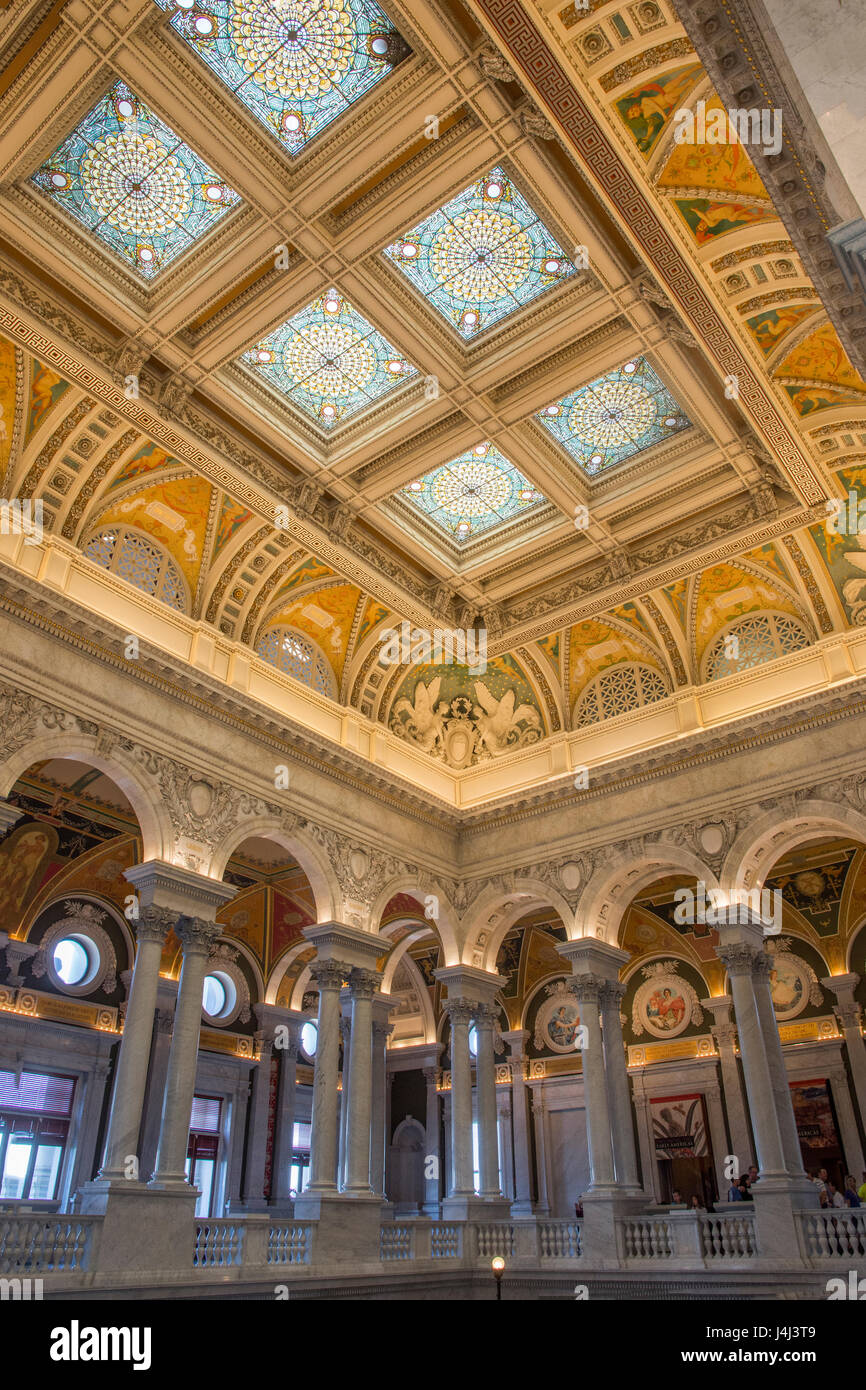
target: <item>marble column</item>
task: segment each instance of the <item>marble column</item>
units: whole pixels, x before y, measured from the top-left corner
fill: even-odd
[[[291,1206],[291,1171],[294,1148],[293,1137],[296,1107],[297,1064],[300,1046],[300,1032],[306,1020],[304,1014],[290,1015],[285,1009],[281,1024],[286,1029],[285,1034],[278,1029],[275,1039],[275,1047],[280,1064],[275,1122],[272,1172],[269,1205],[287,1213]]]
[[[306,1191],[312,1194],[336,1193],[338,1077],[339,1054],[340,994],[345,968],[336,960],[316,960],[311,967],[311,974],[319,990],[318,1027],[312,1102],[310,1182]]]
[[[605,1073],[607,1077],[616,1182],[628,1194],[638,1196],[641,1192],[634,1138],[634,1128],[620,1012],[626,986],[617,981],[609,981],[601,988],[600,995]]]
[[[349,980],[352,1008],[349,1071],[350,1081],[347,1140],[347,1167],[345,1191],[348,1195],[364,1197],[373,1195],[370,1179],[370,1141],[372,1110],[372,1000],[381,982],[381,975],[375,971],[356,967],[352,970]]]
[[[436,1066],[423,1068],[423,1074],[426,1085],[426,1103],[425,1134],[426,1160],[435,1160],[431,1163],[425,1163],[425,1197],[423,1208],[425,1214],[435,1217],[439,1215],[440,1189],[440,1172],[442,1164],[441,1143],[440,1106],[438,1087],[439,1070]]]
[[[513,1203],[515,1190],[514,1175],[513,1133],[510,1076],[509,1072],[509,1084],[496,1086],[497,1124],[500,1161],[500,1182],[502,1194],[509,1203]]]
[[[661,1189],[650,1109],[650,1103],[646,1088],[646,1077],[642,1070],[636,1068],[631,1074],[643,1179],[643,1191],[649,1201],[661,1202]]]
[[[243,1201],[247,1211],[264,1211],[268,1204],[264,1191],[267,1157],[272,1061],[277,1030],[282,1024],[284,1010],[272,1005],[258,1003],[253,1008],[260,1027],[256,1034],[259,1052],[259,1058],[253,1072],[245,1150],[244,1167]]]
[[[375,1196],[385,1198],[386,1099],[386,1054],[387,1040],[394,1028],[387,1019],[394,1004],[389,995],[377,995],[373,1001],[372,1040],[372,1089],[370,1143],[370,1183]]]
[[[350,1042],[351,1036],[351,998],[348,990],[344,988],[341,992],[340,1000],[342,1011],[339,1024],[342,1060],[342,1066],[339,1076],[339,1127],[338,1138],[337,1183],[340,1190],[344,1188],[347,1178],[348,1131],[350,1078],[349,1073]]]
[[[821,984],[835,996],[834,1013],[843,1034],[857,1106],[862,1125],[866,1130],[866,1049],[862,1032],[862,1009],[853,996],[861,978],[856,974],[851,973],[823,978]],[[859,1163],[851,1169],[858,1179],[866,1166],[861,1153]],[[857,1155],[848,1155],[849,1165],[856,1163]]]
[[[476,1075],[479,1153],[479,1196],[486,1200],[501,1198],[498,1141],[494,1041],[494,1023],[498,1015],[498,1009],[491,1005],[477,1005],[473,1013],[476,1035]]]
[[[516,1030],[502,1035],[510,1050],[509,1062],[511,1078],[514,1179],[514,1197],[511,1209],[513,1216],[530,1216],[533,1211],[533,1194],[530,1140],[530,1097],[525,1081],[526,1056],[525,1049],[529,1034],[526,1030]]]
[[[583,974],[573,978],[569,983],[580,1006],[580,1021],[586,1030],[582,1055],[585,1100],[585,1112],[591,1180],[588,1192],[615,1188],[615,1178],[610,1111],[608,1101],[599,1007],[605,981],[593,975]]]
[[[451,1169],[448,1197],[467,1198],[473,1196],[472,1107],[472,1084],[468,1035],[473,1013],[472,1003],[462,999],[449,999],[444,1003],[451,1022]]]
[[[733,999],[727,994],[702,1000],[702,1007],[713,1014],[715,1021],[711,1028],[719,1056],[724,1103],[727,1116],[731,1157],[736,1159],[737,1172],[734,1179],[745,1173],[754,1162],[754,1150],[744,1100],[739,1066],[735,1050],[736,1027],[729,1017]],[[725,1195],[732,1179],[726,1178],[726,1186],[719,1191]]]
[[[217,923],[201,918],[185,917],[180,920],[178,931],[183,950],[183,959],[169,1059],[156,1168],[150,1183],[159,1188],[179,1185],[188,1186],[185,1172],[201,1025],[203,987],[211,948],[222,931]]]
[[[141,1135],[140,1173],[151,1174],[155,1168],[168,1063],[178,991],[178,981],[160,975],[158,980],[154,1029],[146,1087]]]
[[[769,1069],[786,1171],[790,1176],[802,1179],[805,1175],[785,1062],[770,989],[770,975],[773,959],[763,951],[756,954],[753,965],[753,986]]]
[[[103,1162],[99,1177],[105,1180],[129,1180],[128,1161],[133,1158],[140,1162],[139,1141],[158,990],[160,961],[168,930],[177,924],[177,915],[168,909],[153,906],[142,909],[137,926],[137,947],[116,1070]]]
[[[535,1140],[538,1184],[538,1197],[535,1209],[536,1215],[549,1215],[550,1211],[549,1195],[550,1185],[548,1170],[547,1105],[541,1087],[533,1088],[533,1101],[532,1110],[535,1133]]]
[[[746,1088],[761,1177],[778,1179],[787,1176],[784,1150],[772,1080],[767,1059],[763,1030],[753,985],[754,962],[761,946],[735,941],[727,943],[723,941],[716,951],[727,970],[733,1000]]]

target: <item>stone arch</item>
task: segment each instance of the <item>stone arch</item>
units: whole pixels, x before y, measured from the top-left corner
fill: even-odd
[[[394,976],[400,964],[405,961],[410,972],[415,978],[419,1000],[425,1043],[433,1043],[436,1039],[436,1021],[432,1003],[426,986],[418,968],[410,957],[406,959],[409,948],[419,936],[419,932],[410,934],[398,943],[388,957],[381,987],[381,993],[390,994]]]
[[[468,911],[464,920],[464,942],[461,963],[494,972],[499,949],[507,933],[523,915],[536,908],[550,909],[558,915],[569,936],[574,915],[566,900],[551,886],[537,879],[516,875],[511,889],[489,887],[484,890]]]
[[[841,835],[854,839],[866,847],[866,815],[845,804],[815,799],[801,801],[787,820],[783,820],[786,811],[781,807],[767,812],[749,825],[736,837],[727,854],[720,876],[721,887],[726,893],[736,889],[760,889],[775,863],[788,851],[807,840],[829,838]]]
[[[310,949],[311,943],[303,939],[292,944],[279,958],[273,967],[263,991],[262,1000],[268,1004],[276,1004],[283,979],[297,957]],[[310,978],[308,966],[300,974],[292,988],[290,999],[290,1007],[299,1008],[303,993]],[[299,991],[298,987],[303,982],[304,988]]]
[[[210,877],[221,879],[231,856],[246,839],[253,837],[269,838],[280,844],[294,856],[305,873],[314,895],[317,921],[341,920],[342,897],[338,881],[331,865],[313,838],[300,828],[287,829],[283,820],[277,815],[264,814],[252,817],[237,824],[214,849],[210,867]]]
[[[624,917],[635,896],[640,890],[666,874],[679,873],[705,883],[708,889],[718,887],[716,876],[700,858],[685,847],[662,841],[644,846],[644,854],[621,857],[619,863],[606,866],[594,874],[581,897],[570,938],[596,937],[614,946],[618,944]]]
[[[115,743],[108,752],[101,748],[99,736],[74,728],[52,731],[29,738],[24,746],[12,754],[0,768],[0,796],[7,796],[17,780],[35,763],[55,759],[71,759],[89,763],[114,781],[127,798],[136,816],[141,831],[143,860],[171,858],[174,834],[169,814],[157,782],[125,747]]]
[[[416,899],[423,913],[426,899],[430,894],[438,898],[436,918],[427,919],[429,927],[438,938],[446,965],[459,964],[460,956],[458,940],[458,919],[445,889],[437,879],[404,874],[390,880],[372,903],[370,918],[374,930],[381,930],[379,925],[386,906],[396,894],[405,893]]]

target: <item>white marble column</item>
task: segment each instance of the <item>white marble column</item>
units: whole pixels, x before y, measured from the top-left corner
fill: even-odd
[[[735,1050],[736,1028],[730,1017],[732,998],[727,994],[702,1000],[702,1007],[713,1014],[715,1021],[710,1028],[719,1054],[722,1086],[732,1156],[737,1160],[737,1177],[747,1172],[754,1161],[754,1152],[743,1094],[739,1066]],[[722,1189],[720,1180],[720,1193],[726,1194],[731,1180],[726,1178],[726,1186]]]
[[[372,1090],[370,1144],[370,1182],[374,1195],[385,1198],[386,1095],[386,1056],[387,1040],[394,1028],[387,1019],[394,1002],[386,995],[377,995],[373,1001],[372,1042]]]
[[[340,1000],[342,1009],[339,1025],[342,1056],[342,1066],[339,1076],[339,1121],[337,1171],[337,1183],[340,1190],[344,1189],[347,1179],[349,1100],[350,1080],[349,1067],[351,1028],[351,998],[348,990],[344,988],[341,992]]]
[[[822,985],[835,996],[834,1012],[843,1034],[857,1106],[864,1128],[866,1128],[866,1049],[862,1032],[862,1009],[853,996],[860,979],[857,974],[831,976],[821,980]],[[848,1156],[849,1168],[858,1179],[866,1166],[861,1150],[859,1156],[856,1152]]]
[[[245,1153],[243,1199],[247,1210],[256,1211],[265,1210],[268,1204],[265,1192],[272,1061],[279,1028],[285,1026],[284,1020],[285,1010],[274,1005],[258,1003],[253,1008],[260,1027],[256,1035],[259,1051],[259,1058],[253,1073]],[[274,1116],[274,1161],[276,1157],[277,1103]],[[274,1163],[271,1176],[271,1187],[275,1179]]]
[[[451,1023],[451,1170],[448,1197],[464,1198],[473,1196],[472,1109],[472,1084],[468,1034],[474,1008],[469,1001],[461,999],[448,999],[445,1004]]]
[[[533,1103],[532,1110],[534,1123],[538,1189],[538,1197],[535,1209],[536,1215],[549,1215],[550,1211],[549,1195],[550,1185],[548,1172],[547,1105],[540,1086],[533,1089]]]
[[[426,1085],[426,1101],[425,1134],[426,1158],[435,1160],[428,1169],[425,1163],[425,1171],[429,1171],[430,1175],[425,1177],[425,1198],[423,1209],[426,1214],[436,1217],[439,1213],[440,1191],[440,1171],[442,1166],[440,1112],[440,1104],[438,1088],[439,1070],[436,1066],[423,1068],[423,1074]]]
[[[805,1175],[785,1062],[770,989],[771,958],[763,951],[756,955],[753,967],[753,984],[759,1021],[763,1035],[786,1171],[790,1176],[802,1179]]]
[[[637,1122],[638,1141],[640,1149],[643,1178],[643,1190],[648,1200],[657,1202],[661,1201],[661,1187],[651,1119],[649,1097],[646,1091],[646,1077],[642,1071],[635,1070],[631,1076]]]
[[[529,1033],[524,1029],[502,1034],[510,1050],[509,1064],[511,1077],[514,1180],[514,1197],[511,1210],[514,1216],[527,1216],[532,1214],[533,1208],[532,1167],[531,1161],[529,1092],[524,1079],[526,1061],[525,1048]]]
[[[336,1192],[338,1079],[340,1020],[340,997],[345,968],[336,960],[316,960],[311,967],[311,973],[319,991],[318,1025],[312,1103],[310,1182],[306,1191],[312,1194]]]
[[[498,1139],[500,1158],[500,1181],[502,1194],[509,1203],[513,1203],[515,1190],[514,1175],[513,1133],[510,1077],[509,1073],[509,1085],[497,1085],[496,1090]]]
[[[139,1158],[139,1141],[157,997],[161,956],[168,930],[177,923],[177,915],[168,909],[150,906],[142,909],[137,926],[137,948],[116,1071],[103,1165],[99,1177],[104,1180],[127,1179],[126,1162],[131,1157]]]
[[[219,924],[202,918],[185,917],[180,920],[178,931],[183,947],[183,960],[169,1060],[156,1169],[151,1181],[154,1186],[161,1188],[177,1185],[188,1186],[185,1172],[201,1025],[203,987],[211,947],[220,934]]]
[[[717,954],[727,970],[733,999],[747,1094],[761,1177],[777,1179],[787,1177],[784,1149],[780,1130],[774,1091],[765,1049],[764,1036],[753,986],[753,971],[757,950],[754,946],[734,940],[717,948]]]
[[[301,1024],[289,1028],[288,1036],[278,1049],[280,1071],[278,1086],[270,1196],[269,1205],[288,1209],[291,1203],[291,1171],[294,1148],[293,1137],[296,1107],[297,1064],[299,1052],[299,1033]]]
[[[155,1022],[145,1094],[141,1138],[140,1171],[143,1176],[155,1171],[161,1123],[162,1109],[178,991],[178,980],[159,976],[157,987]]]
[[[586,1029],[584,1046],[582,1052],[587,1136],[591,1178],[589,1192],[615,1188],[615,1176],[610,1113],[607,1090],[599,1008],[600,999],[605,982],[595,975],[581,974],[571,980],[570,985],[580,1006],[580,1022]]]
[[[501,1198],[499,1162],[494,1045],[494,1024],[499,1012],[493,1005],[476,1005],[473,1013],[476,1035],[476,1075],[479,1151],[479,1196],[486,1200]]]
[[[355,1196],[373,1196],[370,1178],[370,1141],[372,1110],[372,1000],[381,982],[381,975],[373,970],[354,968],[349,978],[349,987],[352,1003],[349,1076],[350,1082],[348,1118],[346,1193]]]
[[[641,1191],[634,1138],[634,1128],[620,1012],[626,986],[618,982],[608,981],[600,991],[601,1014],[603,1035],[604,1067],[607,1079],[616,1179],[618,1185],[629,1195],[639,1195]]]

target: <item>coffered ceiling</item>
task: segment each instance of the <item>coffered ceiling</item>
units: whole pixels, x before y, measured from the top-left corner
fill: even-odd
[[[703,680],[706,645],[734,614],[766,609],[795,618],[811,642],[858,621],[857,570],[824,527],[828,499],[866,480],[866,394],[745,148],[736,141],[680,146],[673,138],[674,111],[717,99],[669,0],[575,5],[513,0],[342,0],[326,9],[310,0],[67,0],[14,0],[4,11],[0,113],[1,326],[7,337],[6,496],[43,498],[48,533],[122,576],[128,529],[157,542],[163,601],[250,649],[277,627],[305,632],[331,665],[334,696],[406,737],[396,706],[438,678],[436,699],[462,699],[459,671],[381,669],[376,634],[400,621],[467,627],[482,616],[497,666],[488,683],[497,699],[536,711],[524,730],[531,741],[571,727],[581,688],[609,663],[657,669],[660,697]]]

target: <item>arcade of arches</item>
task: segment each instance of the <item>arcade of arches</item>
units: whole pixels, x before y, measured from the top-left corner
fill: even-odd
[[[747,0],[728,63],[693,0],[410,0],[307,6],[330,77],[321,90],[279,24],[264,86],[248,31],[212,35],[228,6],[154,0],[12,0],[0,58],[0,474],[0,1274],[38,1270],[49,1289],[142,1292],[285,1286],[448,1289],[501,1255],[532,1288],[600,1279],[638,1296],[682,1287],[817,1298],[834,1269],[866,1270],[866,1218],[843,1194],[866,1184],[866,564],[858,520],[866,495],[866,304],[833,229],[862,226],[862,214],[813,114],[776,157],[727,138],[690,147],[674,138],[674,112],[729,107],[753,58]],[[773,106],[789,110],[788,67],[772,68]]]

